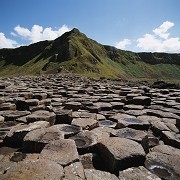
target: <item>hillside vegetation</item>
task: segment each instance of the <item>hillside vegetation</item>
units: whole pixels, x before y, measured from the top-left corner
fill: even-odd
[[[103,45],[89,38],[77,29],[73,29],[73,30],[64,34],[60,37],[52,41],[44,41],[29,45],[29,46],[20,47],[15,49],[0,49],[0,76],[10,76],[33,75],[49,73],[66,72],[79,73],[91,77],[98,77],[134,79],[157,79],[176,80],[180,80],[180,54],[156,53],[135,53],[133,52],[120,50],[115,47]]]

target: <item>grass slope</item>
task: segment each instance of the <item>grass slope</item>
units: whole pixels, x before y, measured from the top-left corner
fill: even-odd
[[[56,73],[59,68],[69,72],[82,74],[91,77],[99,78],[100,77],[112,78],[139,79],[163,79],[172,81],[176,80],[180,80],[180,54],[154,53],[136,53],[128,51],[119,50],[114,47],[102,45],[95,41],[86,37],[86,35],[82,33],[77,29],[73,29],[72,31],[66,33],[53,41],[46,41],[40,42],[27,46],[14,49],[0,49],[0,76],[10,76],[33,75],[48,73]]]

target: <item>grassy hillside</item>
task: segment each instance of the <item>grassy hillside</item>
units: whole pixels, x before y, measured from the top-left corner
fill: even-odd
[[[95,41],[88,38],[76,28],[71,31],[66,33],[53,41],[45,41],[36,43],[31,45],[14,49],[0,49],[0,76],[8,76],[31,75],[50,73],[55,73],[59,71],[65,72],[68,71],[85,75],[91,77],[100,77],[117,78],[117,77],[129,79],[129,78],[136,79],[159,79],[180,80],[180,54],[154,53],[136,53],[128,51],[119,50],[114,47],[101,45]]]

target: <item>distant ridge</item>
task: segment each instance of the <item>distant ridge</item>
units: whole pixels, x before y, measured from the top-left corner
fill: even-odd
[[[92,77],[124,78],[143,79],[159,79],[180,80],[180,54],[158,53],[136,53],[128,51],[123,51],[111,46],[103,45],[89,38],[84,34],[80,32],[76,27],[70,31],[63,34],[63,35],[52,41],[43,41],[14,49],[0,49],[0,76],[37,75],[35,74],[54,73],[62,71],[83,74]]]

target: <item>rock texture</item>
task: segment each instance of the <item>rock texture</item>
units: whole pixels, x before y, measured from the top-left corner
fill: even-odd
[[[90,79],[76,75],[66,74],[54,74],[44,76],[0,78],[0,175],[0,179],[50,179],[62,179],[67,180],[78,179],[154,179],[180,179],[180,173],[179,168],[180,160],[180,134],[180,90],[173,87],[161,89],[151,86],[146,82],[133,82],[118,80],[113,81],[106,79]]]

